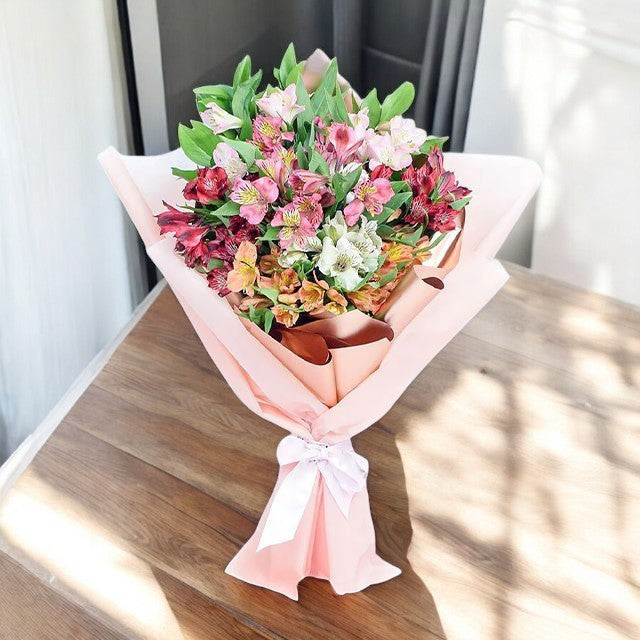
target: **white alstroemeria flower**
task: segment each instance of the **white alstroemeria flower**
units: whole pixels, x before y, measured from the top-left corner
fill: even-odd
[[[214,131],[214,133],[218,134],[231,129],[240,129],[243,123],[241,119],[228,112],[223,109],[215,102],[211,102],[206,105],[207,109],[200,114],[203,123]]]
[[[348,227],[344,218],[342,211],[337,211],[334,217],[329,221],[323,225],[322,229],[326,235],[331,238],[334,243],[335,243],[342,237],[346,235],[348,231]]]
[[[295,84],[290,84],[287,88],[283,90],[276,88],[271,90],[269,94],[264,96],[255,102],[261,111],[268,116],[282,118],[287,124],[291,124],[296,115],[304,110],[304,107],[297,104],[296,88]]]
[[[340,287],[345,290],[353,290],[359,283],[361,279],[359,274],[359,270],[362,265],[362,257],[357,248],[349,240],[346,236],[341,237],[335,244],[329,236],[325,236],[323,243],[323,247],[317,263],[318,268],[323,274],[332,276]]]
[[[288,268],[292,267],[301,260],[306,259],[306,255],[303,251],[293,248],[289,248],[281,253],[278,258],[278,264],[284,268]]]
[[[370,221],[361,225],[360,229],[350,231],[346,237],[359,251],[362,258],[362,264],[361,271],[365,273],[373,271],[377,268],[382,244],[382,242],[376,231],[377,225],[375,221]]]
[[[417,153],[421,145],[426,141],[427,135],[426,130],[416,127],[413,119],[404,118],[400,116],[395,116],[390,120],[389,125],[390,135],[395,147],[409,153]]]
[[[367,147],[371,158],[369,166],[373,168],[381,164],[388,166],[395,171],[404,169],[412,163],[411,153],[400,147],[396,146],[390,134],[377,134],[367,138]]]
[[[213,151],[213,157],[215,165],[223,168],[227,174],[230,184],[233,184],[237,178],[243,178],[246,174],[248,169],[246,164],[242,161],[238,152],[227,143],[220,142]]]
[[[370,122],[368,114],[369,110],[367,106],[356,113],[351,113],[348,115],[355,133],[357,141],[365,138],[366,132],[369,127],[369,122]]]
[[[311,237],[307,237],[306,242],[304,247],[298,247],[305,252],[318,253],[322,251],[322,241],[316,236]]]

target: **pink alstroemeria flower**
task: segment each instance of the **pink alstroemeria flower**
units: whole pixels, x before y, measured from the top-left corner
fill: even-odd
[[[304,111],[304,107],[297,104],[296,88],[295,84],[290,84],[287,88],[283,90],[276,88],[271,90],[269,94],[256,101],[256,104],[260,110],[268,116],[282,118],[287,124],[291,124],[296,115]]]
[[[307,243],[307,239],[316,235],[312,221],[308,215],[300,211],[300,209],[293,201],[284,207],[278,208],[270,224],[275,227],[282,227],[279,234],[281,248],[285,249],[293,244],[299,248],[304,248]]]
[[[329,177],[325,176],[306,170],[298,169],[300,170],[293,171],[289,177],[289,183],[296,193],[299,193],[307,195],[320,192],[327,188]]]
[[[343,165],[347,164],[356,158],[357,152],[363,142],[363,138],[358,138],[354,129],[346,124],[342,123],[331,123],[327,137],[332,146],[332,150],[339,165]]]
[[[264,153],[269,153],[281,146],[283,141],[292,141],[294,137],[294,132],[282,132],[283,119],[279,117],[266,117],[258,114],[253,121],[253,125],[252,142]]]
[[[393,196],[394,192],[388,179],[384,178],[378,178],[372,181],[368,179],[358,183],[353,190],[354,198],[344,209],[344,215],[346,223],[350,226],[355,224],[365,209],[372,215],[379,215],[382,211],[383,207]]]
[[[236,180],[229,198],[240,205],[239,215],[246,219],[251,224],[259,224],[263,219],[269,208],[269,204],[273,203],[278,198],[279,192],[278,187],[274,181],[267,177],[263,177],[251,182],[241,179]]]
[[[275,149],[265,158],[256,160],[256,164],[261,170],[264,173],[276,183],[281,191],[284,191],[285,185],[294,167],[297,167],[297,160],[294,151],[280,146]]]
[[[405,148],[396,146],[391,135],[385,133],[383,134],[369,134],[366,139],[368,153],[370,157],[370,167],[374,168],[380,164],[386,165],[395,171],[404,169],[412,164],[412,156]]]

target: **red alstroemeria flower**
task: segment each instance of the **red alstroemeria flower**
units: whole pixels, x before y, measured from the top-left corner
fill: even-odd
[[[370,172],[369,177],[370,180],[374,180],[378,178],[384,178],[389,179],[394,171],[389,167],[381,164],[376,167]]]
[[[183,191],[184,197],[188,200],[196,200],[203,204],[207,204],[216,200],[220,200],[229,188],[229,183],[226,171],[221,167],[215,167],[211,168],[202,168],[198,169],[198,176],[194,179],[188,182]]]
[[[382,212],[383,206],[392,198],[394,193],[392,188],[388,179],[384,178],[378,178],[374,180],[366,180],[357,184],[353,190],[354,198],[344,209],[344,214],[345,220],[349,226],[354,225],[357,221],[362,213],[366,209],[371,215],[378,215]]]
[[[453,209],[446,202],[439,202],[430,206],[429,211],[429,220],[427,226],[428,229],[443,232],[453,230],[456,226],[456,219],[459,213],[459,212]]]
[[[427,194],[421,194],[413,198],[409,211],[405,216],[405,220],[407,223],[412,225],[417,224],[422,224],[428,216],[431,203]]]
[[[227,276],[231,269],[231,265],[225,265],[213,269],[207,273],[208,286],[215,291],[222,297],[226,296],[231,292],[227,285]]]
[[[196,215],[190,212],[186,213],[179,210],[163,201],[163,203],[167,208],[167,210],[157,215],[156,220],[161,229],[159,233],[163,234],[171,232],[178,234],[182,233],[189,225],[197,219]]]

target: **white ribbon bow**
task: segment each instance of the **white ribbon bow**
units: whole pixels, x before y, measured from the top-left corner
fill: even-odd
[[[354,451],[350,440],[346,440],[333,445],[310,441],[289,434],[279,444],[277,451],[277,459],[281,466],[296,462],[297,464],[284,479],[274,497],[258,546],[257,550],[293,539],[301,520],[314,488],[318,472],[322,474],[326,485],[343,515],[347,518],[353,496],[365,487],[368,470],[368,461]]]

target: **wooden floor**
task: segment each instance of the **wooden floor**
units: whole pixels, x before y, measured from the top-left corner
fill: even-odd
[[[355,439],[355,448],[370,460],[369,487],[380,555],[403,569],[401,577],[352,596],[337,597],[326,582],[307,578],[300,586],[300,603],[227,577],[223,568],[253,530],[273,486],[277,470],[274,453],[283,431],[251,414],[230,391],[204,351],[169,289],[163,291],[0,504],[0,640],[159,638],[193,640],[220,638],[362,639],[551,640],[640,638],[640,312],[598,296],[574,290],[511,266],[512,279],[480,315],[429,365],[385,418]]]

